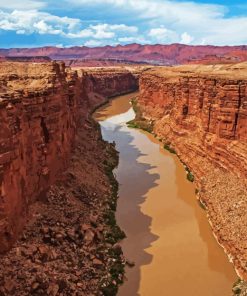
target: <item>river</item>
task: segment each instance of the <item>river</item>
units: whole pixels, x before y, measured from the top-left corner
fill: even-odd
[[[125,256],[130,260],[135,262],[135,266],[126,270],[127,279],[119,291],[119,296],[219,296],[231,296],[231,288],[237,277],[232,264],[228,260],[223,250],[217,243],[213,236],[204,210],[200,207],[196,198],[194,185],[187,180],[185,169],[176,156],[163,149],[159,141],[152,135],[137,129],[128,128],[125,123],[134,118],[135,114],[129,102],[137,93],[115,98],[96,112],[95,117],[100,122],[103,138],[110,142],[115,141],[117,150],[121,153],[119,164],[115,171],[116,177],[120,185],[119,192],[119,197],[116,215],[118,225],[125,231],[127,238],[121,243]]]

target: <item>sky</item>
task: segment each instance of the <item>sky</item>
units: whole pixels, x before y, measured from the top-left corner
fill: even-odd
[[[238,0],[196,0],[192,1],[176,0],[42,0],[0,0],[0,48],[54,46],[60,47],[81,46],[89,46],[89,47],[135,43],[146,44],[163,44],[180,43],[194,45],[247,45],[247,2]]]

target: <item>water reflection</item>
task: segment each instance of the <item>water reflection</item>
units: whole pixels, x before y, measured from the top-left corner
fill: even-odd
[[[160,175],[152,173],[154,166],[147,164],[142,164],[137,161],[140,157],[145,156],[133,143],[134,137],[124,126],[113,126],[112,123],[101,123],[103,138],[111,142],[115,140],[117,150],[121,153],[119,165],[115,172],[120,183],[119,192],[119,196],[121,197],[118,202],[118,209],[122,209],[117,211],[117,220],[129,238],[122,242],[122,246],[129,259],[135,262],[135,267],[127,270],[128,285],[123,286],[119,295],[138,295],[138,292],[141,279],[141,266],[150,264],[153,256],[147,252],[145,250],[151,246],[152,243],[159,237],[151,232],[151,226],[152,218],[140,211],[141,204],[145,202],[149,189],[156,186]],[[128,185],[126,187],[126,181]],[[129,288],[131,285],[131,291]]]

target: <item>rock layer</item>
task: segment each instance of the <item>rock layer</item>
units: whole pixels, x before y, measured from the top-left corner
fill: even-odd
[[[199,190],[199,197],[206,206],[209,219],[216,237],[233,261],[240,276],[247,280],[247,230],[246,226],[247,216],[247,97],[247,64],[243,63],[230,66],[198,66],[194,65],[169,68],[163,67],[150,70],[145,72],[140,79],[140,95],[138,102],[143,116],[148,120],[153,121],[154,133],[167,145],[171,145],[176,151],[178,155],[195,176],[196,185]]]
[[[80,65],[82,59],[91,65],[95,65],[95,61],[90,62],[90,60],[98,60],[107,64],[116,61],[126,62],[147,63],[157,65],[173,65],[182,64],[190,62],[205,63],[214,63],[217,61],[221,63],[235,63],[247,60],[247,49],[246,45],[238,46],[193,46],[180,44],[160,45],[159,44],[153,45],[130,44],[126,45],[108,46],[91,48],[87,47],[79,47],[63,48],[53,47],[31,48],[24,48],[0,49],[0,55],[8,57],[24,57],[47,56],[54,60],[70,60],[73,64],[73,60],[78,60],[77,65]]]
[[[14,241],[24,226],[28,213],[29,205],[39,198],[44,199],[48,188],[55,182],[66,168],[74,146],[75,137],[78,129],[87,118],[95,106],[105,101],[105,96],[111,96],[124,92],[134,91],[137,87],[137,81],[128,70],[118,70],[116,76],[109,73],[102,73],[101,77],[84,71],[76,72],[64,67],[63,63],[32,64],[0,62],[0,110],[1,118],[0,139],[1,143],[0,150],[0,252],[6,251]],[[99,81],[100,85],[93,87],[95,81]]]

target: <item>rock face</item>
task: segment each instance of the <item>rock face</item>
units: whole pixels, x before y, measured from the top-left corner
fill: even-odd
[[[154,133],[166,144],[170,145],[174,148],[181,159],[192,171],[195,176],[196,185],[199,190],[199,197],[206,206],[213,231],[219,242],[231,257],[241,278],[247,279],[247,256],[246,252],[247,244],[247,230],[246,226],[247,216],[247,97],[247,64],[243,63],[230,66],[195,66],[183,66],[171,68],[165,67],[153,69],[145,72],[140,79],[140,95],[138,102],[144,117],[154,122]]]
[[[119,95],[124,94],[137,89],[139,82],[140,69],[136,68],[131,69],[131,73],[129,70],[121,68],[97,68],[93,69],[89,68],[84,68],[84,71],[86,71],[86,77],[87,93],[92,93],[92,92],[96,93],[101,94],[106,97],[110,97]],[[122,78],[124,74],[124,79]]]
[[[29,205],[38,199],[44,199],[48,188],[55,182],[68,165],[78,128],[96,105],[102,103],[105,99],[105,95],[109,96],[124,92],[135,90],[137,86],[136,79],[129,79],[133,76],[128,70],[119,71],[116,77],[108,72],[100,78],[95,77],[102,82],[97,88],[97,95],[92,86],[94,82],[94,74],[78,73],[66,68],[63,63],[30,64],[24,63],[14,63],[2,62],[0,66],[0,112],[1,116],[0,139],[1,143],[0,150],[0,252],[6,251],[14,241],[24,226],[27,217]],[[111,86],[106,93],[105,88]],[[124,87],[121,89],[121,82]]]
[[[190,62],[207,63],[214,63],[218,61],[222,63],[235,63],[247,60],[247,48],[245,45],[241,46],[192,46],[180,44],[162,45],[150,45],[130,44],[125,46],[119,45],[114,47],[110,46],[90,48],[86,47],[57,48],[55,47],[31,48],[21,49],[0,49],[0,56],[23,57],[46,56],[56,60],[78,60],[76,65],[80,65],[80,60],[88,61],[92,60],[105,61],[106,64],[115,61],[127,62],[146,63],[160,65],[171,65],[182,64]],[[95,61],[93,61],[91,65],[95,65]]]

